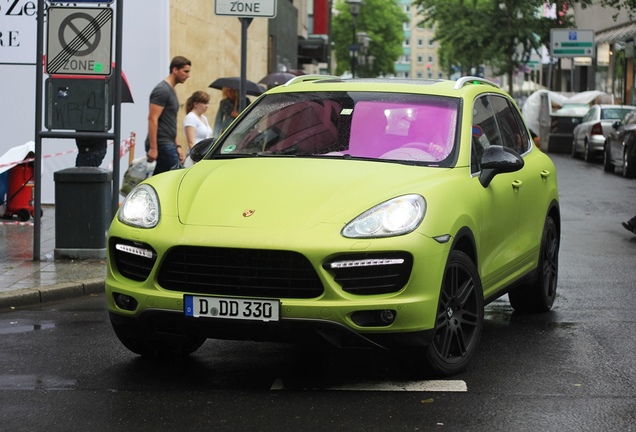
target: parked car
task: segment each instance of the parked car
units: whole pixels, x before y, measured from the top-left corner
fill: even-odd
[[[636,177],[636,111],[631,111],[626,114],[622,120],[615,122],[612,126],[612,130],[605,141],[604,150],[604,171],[614,173],[615,168],[619,168],[623,176],[627,178],[632,178]]]
[[[306,75],[275,88],[256,99],[212,145],[208,151],[193,148],[194,166],[149,177],[126,196],[108,232],[107,306],[114,332],[126,348],[141,355],[170,352],[182,355],[194,352],[209,338],[291,342],[315,344],[326,341],[340,347],[372,347],[394,350],[427,373],[450,376],[464,369],[475,355],[483,327],[484,305],[508,293],[510,304],[517,310],[543,312],[551,308],[556,297],[560,224],[556,169],[550,158],[534,145],[520,113],[509,95],[487,80],[467,76],[456,81],[375,79],[344,80],[334,77]]]
[[[590,106],[590,108],[581,121],[574,129],[573,133],[572,156],[577,157],[582,154],[585,161],[591,162],[598,156],[602,155],[606,138],[612,130],[612,124],[618,120],[622,119],[627,113],[636,109],[634,106],[618,105],[597,105]]]

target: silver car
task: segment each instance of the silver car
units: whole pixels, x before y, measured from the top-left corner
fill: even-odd
[[[585,161],[592,162],[596,157],[602,154],[606,138],[612,130],[612,124],[621,119],[629,112],[636,109],[634,106],[622,105],[612,105],[598,104],[592,105],[579,124],[573,129],[573,141],[571,153],[573,157],[577,157],[582,154]]]

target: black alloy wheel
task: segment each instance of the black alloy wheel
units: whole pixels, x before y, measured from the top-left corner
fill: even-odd
[[[452,251],[447,263],[441,289],[435,324],[433,340],[427,349],[425,359],[427,364],[436,375],[447,376],[459,373],[466,367],[474,355],[482,332],[484,312],[484,305],[482,285],[473,261],[465,253],[458,251]]]
[[[523,312],[546,312],[550,310],[554,303],[556,296],[558,276],[558,258],[560,243],[559,233],[555,222],[549,215],[546,219],[543,232],[536,280],[531,283],[520,286],[509,292],[508,295],[511,305],[516,311]]]

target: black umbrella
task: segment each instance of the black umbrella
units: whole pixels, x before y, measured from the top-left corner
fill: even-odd
[[[227,87],[233,89],[239,90],[240,84],[240,77],[225,77],[217,79],[209,85],[209,87],[221,90],[223,87]],[[246,80],[245,84],[246,88],[245,91],[247,95],[258,96],[262,94],[264,90],[260,85],[249,80]]]
[[[130,87],[127,79],[123,71],[121,71],[122,80],[121,81],[121,103],[134,103]],[[114,98],[115,84],[112,78],[110,83],[111,91],[111,100],[114,104]]]
[[[291,79],[295,78],[296,75],[286,72],[282,72],[274,72],[269,74],[262,78],[259,82],[261,84],[267,85],[268,87],[272,87],[284,84]]]

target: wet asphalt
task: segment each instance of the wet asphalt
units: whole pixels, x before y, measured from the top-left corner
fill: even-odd
[[[79,260],[63,259],[55,259],[56,237],[56,213],[54,205],[42,205],[40,240],[40,259],[34,259],[33,251],[34,241],[34,219],[24,222],[18,221],[15,217],[11,219],[0,219],[0,310],[20,306],[30,305],[103,292],[106,273],[106,259],[83,259]],[[71,227],[61,226],[65,229],[74,229]]]

